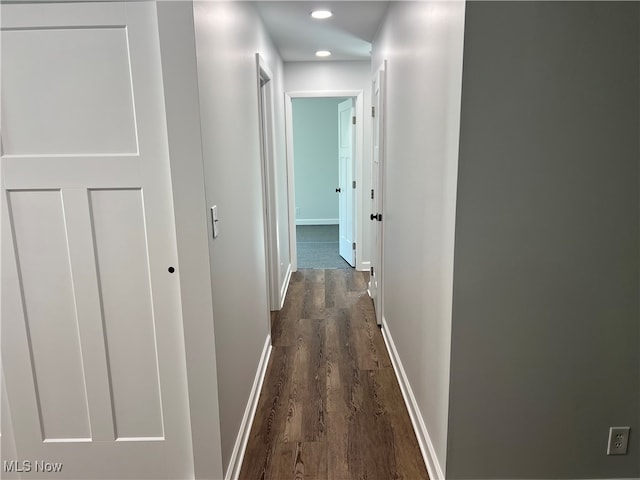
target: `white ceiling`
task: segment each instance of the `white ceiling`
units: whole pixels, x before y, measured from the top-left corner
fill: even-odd
[[[284,62],[307,61],[366,60],[370,58],[371,43],[385,14],[389,1],[336,1],[306,0],[304,1],[255,1],[255,5]],[[333,17],[323,20],[317,20],[310,17],[310,12],[317,9],[325,9],[333,11]],[[315,56],[316,50],[328,50],[332,52],[332,56],[321,59]]]

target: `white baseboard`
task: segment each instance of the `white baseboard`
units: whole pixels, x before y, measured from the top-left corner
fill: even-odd
[[[359,271],[370,271],[371,262],[369,261],[362,261],[357,269]]]
[[[396,376],[398,380],[405,403],[407,407],[418,442],[423,457],[431,480],[445,480],[443,470],[436,455],[434,447],[429,435],[410,385],[398,354],[387,324],[383,315],[382,322],[382,334],[390,356]]]
[[[289,263],[283,284],[281,285],[280,292],[280,303],[279,308],[282,309],[285,301],[286,295],[290,281],[290,280],[292,273],[292,268],[290,263]]]
[[[296,219],[296,225],[339,225],[339,218],[333,219]]]
[[[238,479],[244,456],[256,410],[268,363],[272,348],[270,334],[266,339],[248,402],[242,420],[240,428],[231,456],[225,476],[225,480],[236,480]]]

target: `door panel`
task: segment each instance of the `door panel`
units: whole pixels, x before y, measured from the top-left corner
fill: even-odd
[[[178,273],[168,273],[168,266],[178,268],[155,6],[149,2],[110,3],[2,4],[2,151],[0,167],[2,176],[2,360],[19,460],[45,459],[63,463],[63,478],[188,478],[193,476]],[[62,478],[60,473],[38,472],[38,478]]]
[[[339,201],[339,253],[351,266],[355,266],[355,250],[353,246],[355,235],[354,203],[355,199],[352,183],[354,178],[354,149],[355,143],[354,126],[352,122],[355,112],[353,99],[349,99],[338,104],[339,150],[339,186],[340,190]]]
[[[141,189],[120,189],[116,190],[90,190],[89,195],[99,282],[101,294],[107,358],[111,381],[116,439],[133,438],[161,438],[163,434],[162,416],[158,380],[158,369],[155,336],[155,318],[152,306],[152,301],[142,197]],[[123,230],[129,233],[126,238],[121,235]],[[134,297],[130,292],[138,292]]]
[[[3,90],[10,92],[33,92],[33,95],[3,95],[3,114],[12,121],[3,124],[3,146],[5,155],[52,154],[94,154],[137,153],[137,140],[128,54],[128,41],[125,26],[113,28],[51,28],[3,31],[2,39],[2,72]]]
[[[74,301],[74,287],[71,273],[63,205],[60,191],[53,190],[9,191],[9,211],[14,242],[15,256],[19,266],[21,290],[20,298],[24,312],[24,327],[27,337],[26,347],[31,358],[31,374],[38,412],[39,426],[43,441],[53,441],[63,439],[89,440],[91,436],[77,319]],[[55,323],[51,320],[55,311]]]

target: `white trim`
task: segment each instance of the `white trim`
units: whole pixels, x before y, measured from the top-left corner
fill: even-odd
[[[339,221],[339,218],[331,218],[327,219],[296,219],[296,225],[338,225]]]
[[[287,174],[288,178],[289,216],[289,230],[290,256],[293,272],[297,271],[297,257],[296,232],[294,226],[298,224],[295,217],[295,191],[293,147],[293,132],[292,121],[293,117],[292,106],[292,98],[322,98],[333,97],[356,98],[355,106],[357,122],[356,127],[356,143],[355,176],[357,188],[355,194],[355,228],[356,254],[356,267],[362,270],[362,260],[363,250],[360,246],[364,244],[362,224],[363,220],[363,195],[361,189],[364,184],[363,173],[364,151],[364,123],[367,118],[364,111],[364,90],[359,88],[354,90],[326,90],[292,91],[285,92],[285,119]]]
[[[338,98],[343,97],[347,98],[356,97],[364,92],[359,88],[358,90],[320,90],[298,91],[291,91],[285,92],[285,95],[291,98],[331,98],[333,97]]]
[[[382,333],[403,397],[408,410],[421,452],[425,462],[430,480],[444,480],[445,476],[437,457],[431,440],[424,422],[414,395],[391,336],[386,320],[383,315],[382,322]]]
[[[295,214],[296,208],[294,180],[293,142],[293,132],[292,119],[293,117],[291,96],[285,92],[285,128],[286,150],[287,181],[288,207],[289,216],[288,220],[289,229],[289,245],[291,268],[293,272],[297,271],[297,256],[296,233],[295,224],[296,226],[296,219]]]
[[[271,352],[272,351],[270,335],[267,335],[265,343],[247,405],[242,420],[238,434],[225,475],[225,480],[237,480],[240,472],[251,429],[255,415]]]
[[[286,297],[286,294],[288,290],[288,286],[289,286],[292,273],[292,271],[291,264],[288,264],[284,282],[281,286],[280,293],[280,300],[279,309],[283,308]]]
[[[372,187],[377,193],[377,213],[385,215],[386,165],[385,151],[386,139],[385,121],[386,115],[386,60],[384,60],[376,72],[371,82],[371,103],[373,107],[376,103],[375,99],[376,83],[380,92],[379,100],[376,107],[377,111],[375,117],[372,117],[371,148],[371,157]],[[377,272],[376,278],[377,282],[369,282],[368,292],[373,299],[376,309],[376,321],[381,326],[384,313],[384,252],[385,222],[375,222],[374,228],[379,229],[378,243],[374,242],[375,235],[372,235],[371,259]],[[373,186],[374,154],[374,147],[373,143],[375,126],[376,122],[378,129],[378,183]]]
[[[274,166],[275,158],[275,152],[274,127],[275,123],[273,97],[273,75],[261,54],[255,53],[259,124],[260,132],[260,143],[261,169],[263,196],[263,217],[265,241],[267,291],[270,309],[275,310],[279,302],[278,279],[279,256],[277,238],[278,219],[277,214],[277,193],[274,182],[275,176]]]
[[[356,270],[360,271],[370,271],[371,263],[370,261],[364,261],[362,262],[361,263],[361,268]]]

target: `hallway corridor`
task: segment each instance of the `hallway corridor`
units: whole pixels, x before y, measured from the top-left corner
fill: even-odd
[[[424,479],[428,476],[380,330],[376,325],[372,301],[365,292],[369,274],[349,270],[329,269],[325,270],[301,270],[293,274],[284,306],[272,325],[272,351],[240,475],[240,479],[337,479]]]

